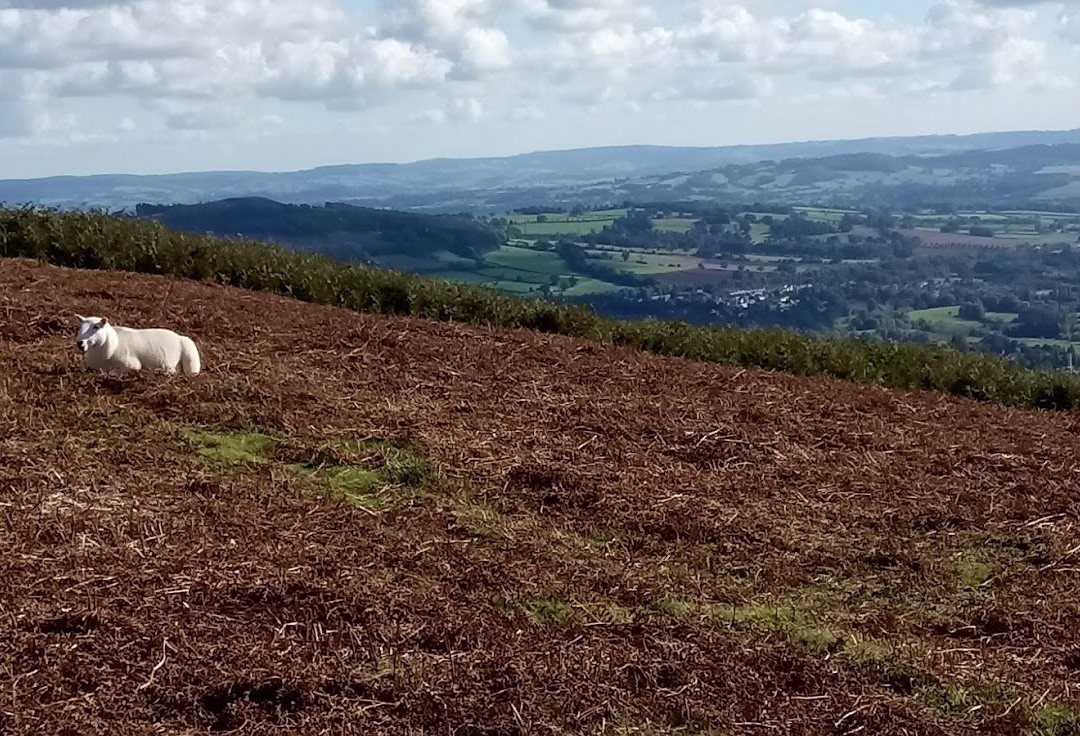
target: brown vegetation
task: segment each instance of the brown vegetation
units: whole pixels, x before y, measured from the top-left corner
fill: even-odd
[[[1075,413],[1035,413],[943,397],[701,364],[554,336],[354,313],[226,288],[156,277],[71,271],[0,260],[0,727],[0,733],[354,733],[1071,734],[1079,727],[1073,682],[1080,667],[1077,503],[1080,498],[1080,420]],[[107,315],[120,324],[171,326],[199,339],[207,372],[197,378],[107,378],[82,371],[72,342],[73,312]]]

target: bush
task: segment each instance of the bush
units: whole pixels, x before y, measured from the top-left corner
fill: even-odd
[[[114,217],[101,212],[63,212],[29,206],[21,209],[0,209],[0,257],[28,257],[59,266],[162,274],[287,295],[306,301],[349,308],[353,310],[513,328],[525,328],[633,347],[659,354],[740,366],[751,366],[809,376],[826,376],[905,389],[927,389],[1008,405],[1059,410],[1080,407],[1080,378],[1060,373],[1030,371],[1002,358],[917,345],[899,345],[865,340],[813,337],[777,330],[742,330],[723,326],[701,327],[681,322],[644,321],[622,322],[605,318],[583,308],[502,295],[480,287],[461,286],[423,277],[346,263],[262,243],[173,232],[153,221]]]

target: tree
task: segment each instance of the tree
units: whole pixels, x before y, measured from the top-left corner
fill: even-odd
[[[1021,310],[1016,324],[1012,331],[1013,335],[1017,337],[1031,337],[1053,339],[1058,339],[1061,335],[1061,316],[1056,308],[1043,305],[1034,305],[1026,307]]]
[[[972,321],[982,321],[985,317],[985,309],[981,301],[974,301],[961,304],[959,311],[959,315],[961,319]]]

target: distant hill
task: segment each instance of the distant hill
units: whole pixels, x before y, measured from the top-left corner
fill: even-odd
[[[967,156],[970,152],[983,153],[1040,146],[1048,149],[1080,144],[1079,129],[1068,131],[1034,131],[807,142],[703,148],[650,146],[629,146],[541,152],[499,158],[437,159],[404,164],[385,163],[327,166],[304,171],[273,173],[244,171],[188,173],[149,176],[109,175],[0,181],[0,203],[17,204],[30,202],[68,207],[128,208],[138,202],[193,203],[237,197],[264,197],[283,202],[315,204],[340,201],[407,209],[453,211],[468,209],[493,211],[531,204],[535,200],[554,201],[570,198],[618,196],[621,192],[655,188],[647,179],[677,172],[700,172],[780,162],[789,167],[794,160],[831,159],[833,169],[856,153],[855,163],[891,158]],[[787,196],[782,188],[741,184],[730,193],[742,195],[747,191]],[[814,190],[827,196],[834,188],[820,187]]]
[[[441,252],[472,260],[501,245],[501,236],[481,222],[462,216],[435,216],[338,204],[320,206],[285,204],[262,198],[233,198],[196,205],[168,205],[140,204],[134,209],[137,216],[155,219],[174,229],[204,234],[235,235],[298,246],[345,260],[373,259],[383,255],[425,258]]]
[[[846,154],[810,159],[799,158],[743,164],[734,164],[689,174],[669,174],[595,185],[566,195],[570,200],[589,199],[590,191],[604,200],[631,200],[639,202],[704,199],[724,201],[764,201],[798,203],[816,202],[860,206],[898,206],[943,203],[959,205],[1018,205],[1035,203],[1080,206],[1080,142],[1049,145],[1034,145],[1011,149],[959,151],[933,156],[917,155],[895,156],[871,153]]]

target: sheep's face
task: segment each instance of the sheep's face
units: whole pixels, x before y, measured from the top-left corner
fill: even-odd
[[[105,328],[108,324],[107,318],[89,317],[84,317],[78,316],[80,324],[76,339],[77,346],[83,353],[87,352],[90,348],[104,343],[105,339]]]

